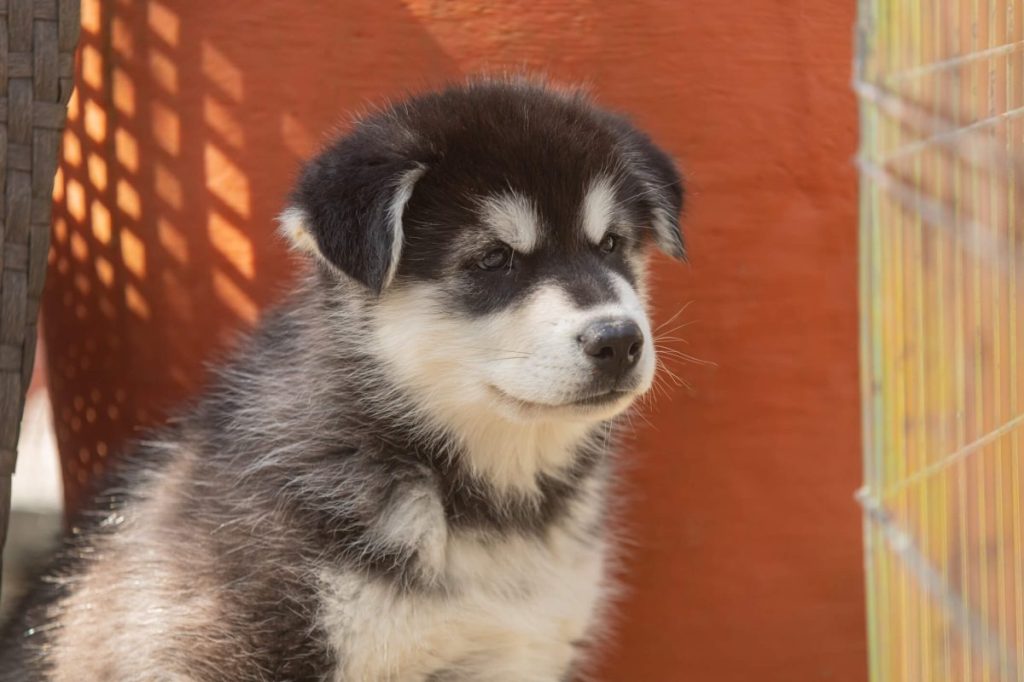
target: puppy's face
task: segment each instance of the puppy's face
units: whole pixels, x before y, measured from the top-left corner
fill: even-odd
[[[530,85],[488,82],[418,98],[373,117],[309,164],[282,222],[297,243],[308,245],[330,267],[365,284],[374,334],[373,351],[410,391],[441,413],[494,412],[507,419],[598,421],[620,412],[651,386],[656,364],[651,328],[645,309],[645,250],[652,242],[677,258],[684,254],[677,221],[682,197],[681,182],[668,157],[621,119],[597,109],[579,96],[554,93]]]

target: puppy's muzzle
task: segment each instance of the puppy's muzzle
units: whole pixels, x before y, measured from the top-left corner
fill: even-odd
[[[642,354],[644,345],[644,336],[638,324],[630,318],[613,318],[593,321],[586,327],[578,337],[582,351],[588,356],[595,370],[603,379],[616,382],[632,370],[637,364]]]

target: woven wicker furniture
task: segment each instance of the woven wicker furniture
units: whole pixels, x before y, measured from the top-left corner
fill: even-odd
[[[79,0],[0,0],[0,551],[5,540],[9,510],[11,477],[14,469],[21,417],[34,359],[37,311],[45,276],[50,233],[52,189],[67,102],[73,86],[74,53],[79,33]]]

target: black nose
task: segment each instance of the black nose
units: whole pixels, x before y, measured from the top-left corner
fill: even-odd
[[[635,366],[642,353],[644,337],[640,327],[633,320],[626,318],[598,320],[586,327],[578,338],[584,351],[591,359],[596,367],[606,374],[617,377],[621,376],[628,370]]]

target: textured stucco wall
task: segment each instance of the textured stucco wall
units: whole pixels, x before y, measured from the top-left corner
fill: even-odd
[[[853,2],[544,0],[501,3],[460,0],[357,0],[303,3],[263,0],[85,2],[79,89],[65,142],[45,317],[53,394],[71,504],[94,472],[140,424],[156,423],[200,384],[203,364],[283,290],[291,267],[271,225],[297,165],[325,131],[371,102],[482,68],[534,68],[561,79],[587,81],[603,102],[629,111],[679,158],[691,181],[687,226],[692,264],[655,263],[657,319],[665,320],[691,301],[669,346],[717,364],[717,368],[670,363],[693,390],[668,384],[629,448],[625,489],[632,546],[626,565],[628,591],[617,637],[607,653],[603,679],[745,681],[861,680],[865,679],[859,522],[851,496],[859,480],[856,360],[854,108],[848,89]]]

